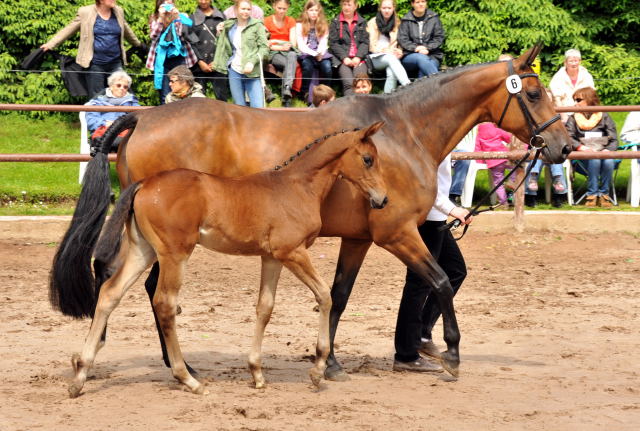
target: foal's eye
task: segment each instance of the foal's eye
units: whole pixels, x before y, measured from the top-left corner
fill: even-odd
[[[373,166],[373,157],[369,155],[365,155],[364,157],[363,155],[363,161],[366,166],[370,168],[371,167]]]
[[[541,92],[539,89],[535,89],[533,90],[527,91],[526,94],[528,99],[533,102],[539,100],[541,97]]]

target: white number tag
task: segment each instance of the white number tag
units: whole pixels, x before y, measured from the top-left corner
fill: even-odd
[[[522,82],[519,76],[517,75],[511,75],[506,78],[506,85],[507,89],[511,94],[515,94],[519,93],[522,89]]]

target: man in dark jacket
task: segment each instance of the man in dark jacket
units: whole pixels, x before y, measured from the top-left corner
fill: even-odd
[[[445,39],[445,33],[437,13],[427,8],[427,0],[412,0],[412,9],[402,18],[398,34],[398,42],[404,53],[402,63],[408,73],[413,74],[417,72],[418,77],[428,76],[437,73],[443,58],[442,46]]]
[[[217,42],[217,37],[220,31],[225,18],[221,11],[212,6],[211,0],[198,0],[198,8],[190,16],[194,25],[190,28],[188,38],[195,53],[198,61],[193,67],[192,70],[196,80],[202,87],[204,92],[206,92],[207,84],[212,84],[213,89],[216,99],[226,101],[230,98],[229,84],[226,76],[214,70],[212,66]]]
[[[353,94],[353,80],[356,75],[367,75],[367,68],[364,60],[369,51],[369,35],[366,29],[366,20],[357,14],[356,10],[358,5],[356,0],[341,0],[341,13],[331,22],[329,32],[329,50],[333,56],[332,60],[333,66],[337,68],[342,83],[344,96]]]

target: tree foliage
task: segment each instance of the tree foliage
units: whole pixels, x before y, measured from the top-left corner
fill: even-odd
[[[545,46],[541,56],[543,81],[547,83],[562,64],[564,51],[575,47],[582,51],[583,63],[594,76],[603,104],[640,104],[640,40],[637,36],[640,29],[640,2],[633,0],[431,0],[428,7],[439,13],[447,34],[445,46],[445,65],[450,67],[465,64],[495,60],[502,53],[518,54],[541,40]],[[50,0],[46,2],[31,0],[3,0],[0,4],[0,25],[3,29],[0,42],[4,49],[0,54],[0,101],[7,103],[83,103],[85,100],[74,100],[64,88],[57,65],[53,59],[47,58],[41,69],[43,73],[27,73],[16,70],[20,62],[29,52],[38,47],[73,19],[78,7],[94,2],[90,0]],[[119,0],[118,4],[125,10],[126,19],[140,40],[149,43],[148,17],[153,12],[154,2],[150,0]],[[158,100],[152,84],[151,72],[144,68],[145,59],[132,55],[127,70],[134,78],[134,90],[144,104],[157,104]],[[372,17],[377,9],[378,0],[359,0],[359,11],[366,18]],[[75,55],[78,43],[78,34],[57,48],[60,53]],[[191,13],[197,4],[195,0],[175,0],[179,10]],[[326,15],[331,18],[339,12],[339,2],[324,2]],[[304,4],[304,0],[293,0],[290,13],[297,18]],[[410,0],[397,0],[398,12],[401,16],[410,9]],[[265,0],[255,0],[256,5],[261,6],[268,15],[272,10]],[[231,0],[214,1],[218,8],[223,9],[233,4]]]

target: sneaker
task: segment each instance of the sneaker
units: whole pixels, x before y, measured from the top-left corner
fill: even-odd
[[[560,177],[554,177],[553,180],[553,185],[554,193],[559,194],[561,194],[565,192],[565,188],[562,182]]]
[[[588,195],[585,200],[585,206],[588,207],[593,207],[597,206],[598,196],[594,195]]]
[[[553,207],[558,208],[562,207],[565,201],[566,195],[562,194],[557,194],[553,193],[552,196],[551,203]]]
[[[393,371],[399,372],[404,371],[415,372],[442,373],[444,370],[440,364],[436,363],[429,359],[424,357],[420,357],[416,360],[411,362],[402,362],[395,360],[393,366]]]
[[[273,93],[269,87],[265,87],[265,99],[267,103],[271,103],[272,102],[276,99],[276,97]]]
[[[527,182],[527,188],[531,191],[538,191],[538,183],[537,181],[538,177],[533,175],[532,174]]]
[[[422,341],[421,344],[420,348],[418,349],[419,353],[430,357],[436,359],[441,359],[441,355],[439,350],[433,341],[429,340],[430,341]]]
[[[599,206],[605,208],[611,208],[613,205],[611,198],[607,195],[601,195],[599,198]]]
[[[526,206],[531,208],[535,208],[537,204],[536,196],[534,195],[525,195],[525,204]]]

